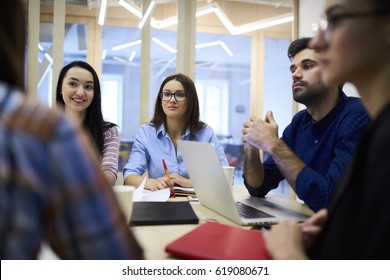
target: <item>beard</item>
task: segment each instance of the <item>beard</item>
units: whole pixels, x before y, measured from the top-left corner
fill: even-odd
[[[306,87],[302,88],[298,88],[293,90],[293,99],[297,102],[307,106],[311,104],[316,103],[323,98],[324,98],[325,95],[330,89],[331,88],[321,83],[314,84],[310,85],[307,82],[301,81],[301,84]]]

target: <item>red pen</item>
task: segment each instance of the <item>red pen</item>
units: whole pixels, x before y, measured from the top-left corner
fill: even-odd
[[[162,159],[162,161],[165,173],[168,178],[171,179],[169,174],[168,169],[167,167],[164,159]],[[172,186],[171,191],[171,196],[172,194],[175,199],[176,196],[175,192]]]

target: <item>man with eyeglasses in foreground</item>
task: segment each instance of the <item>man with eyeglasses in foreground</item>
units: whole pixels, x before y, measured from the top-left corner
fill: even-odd
[[[142,175],[147,171],[149,175],[144,188],[151,190],[157,190],[165,188],[171,188],[175,185],[191,188],[192,184],[184,164],[182,157],[177,155],[177,140],[187,140],[213,143],[222,166],[228,166],[228,161],[223,149],[211,127],[199,120],[200,115],[198,98],[194,82],[186,75],[179,73],[167,77],[161,84],[157,97],[155,105],[154,115],[150,123],[141,126],[137,133],[128,162],[123,169],[124,184],[128,185],[139,186],[143,179]],[[162,161],[163,159],[169,172],[169,177],[166,175]]]
[[[324,10],[328,24],[321,27],[309,45],[319,53],[324,82],[333,83],[351,82],[357,89],[372,120],[362,137],[354,156],[345,171],[332,197],[328,209],[320,211],[301,224],[286,221],[274,226],[264,234],[267,248],[274,259],[304,259],[308,258],[328,260],[390,260],[390,221],[389,217],[390,209],[388,198],[390,194],[389,183],[390,157],[390,78],[390,0],[326,0]],[[376,279],[388,274],[386,263],[380,262],[376,269],[371,268],[374,261],[354,263],[350,270],[345,261],[342,265],[349,277],[351,269],[357,269],[360,275],[368,275]],[[365,271],[361,271],[355,264],[364,264]],[[336,17],[340,18],[336,26],[332,20]],[[327,268],[333,265],[326,262]],[[350,15],[342,20],[343,15]],[[368,227],[361,226],[370,223]]]
[[[355,97],[347,97],[342,90],[342,86],[332,85],[327,85],[322,82],[318,53],[308,47],[310,38],[302,38],[291,42],[288,51],[288,56],[292,62],[290,68],[293,82],[292,87],[293,97],[295,101],[305,105],[306,109],[299,112],[293,117],[292,121],[283,132],[282,138],[278,138],[278,126],[271,111],[267,112],[264,120],[254,117],[243,123],[242,136],[245,150],[244,169],[244,184],[252,196],[263,197],[271,190],[277,188],[280,182],[286,179],[299,198],[314,211],[327,207],[331,195],[345,167],[356,148],[362,128],[366,125],[369,120],[368,116],[359,99]],[[259,148],[269,155],[262,163],[259,154]]]

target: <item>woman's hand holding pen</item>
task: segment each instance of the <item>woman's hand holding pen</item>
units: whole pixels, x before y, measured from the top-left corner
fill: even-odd
[[[174,184],[174,182],[166,176],[165,176],[154,179],[150,179],[152,178],[147,179],[145,186],[145,190],[146,189],[153,191],[154,191],[166,188],[173,188]]]

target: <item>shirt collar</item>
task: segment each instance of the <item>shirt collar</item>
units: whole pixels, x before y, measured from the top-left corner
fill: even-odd
[[[157,132],[157,137],[164,136],[168,135],[167,134],[166,128],[165,127],[165,123],[164,123],[157,129],[156,134]],[[190,130],[188,126],[185,133],[183,136],[183,138],[188,138],[189,133],[190,135]]]
[[[165,136],[166,134],[165,124],[163,123],[157,130],[157,136],[159,137],[161,135]]]
[[[318,123],[323,122],[328,123],[332,121],[338,114],[342,108],[343,107],[344,107],[347,102],[348,98],[347,97],[343,91],[340,91],[339,94],[339,98],[334,108],[323,118],[319,121],[318,122]]]
[[[343,91],[339,91],[339,98],[334,108],[324,117],[320,120],[318,122],[314,123],[314,127],[315,129],[324,130],[329,126],[338,115],[342,108],[346,105],[348,98]]]

